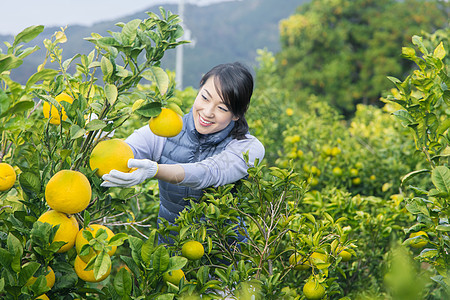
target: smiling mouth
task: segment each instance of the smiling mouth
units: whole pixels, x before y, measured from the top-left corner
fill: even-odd
[[[203,117],[199,115],[199,121],[200,125],[205,126],[209,126],[213,124],[213,122],[208,121],[203,118]]]

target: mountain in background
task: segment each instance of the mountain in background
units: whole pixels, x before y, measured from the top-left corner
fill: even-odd
[[[190,31],[192,43],[184,46],[183,87],[192,86],[196,88],[202,75],[215,65],[227,62],[240,61],[252,68],[256,67],[256,50],[265,48],[273,52],[280,51],[278,22],[293,14],[298,6],[309,0],[244,0],[218,3],[205,6],[198,6],[190,4],[185,4],[183,21],[184,27]],[[108,30],[119,32],[120,28],[114,25],[118,22],[127,22],[133,19],[144,19],[148,17],[145,12],[150,11],[159,14],[159,7],[177,14],[178,10],[178,5],[159,5],[150,7],[142,12],[114,20],[97,23],[91,26],[68,26],[66,30],[68,41],[62,45],[63,51],[63,60],[73,57],[76,53],[87,54],[93,49],[93,44],[84,40],[94,32],[109,37]],[[26,58],[23,65],[11,72],[12,79],[24,84],[31,75],[36,72],[37,66],[43,62],[45,55],[45,49],[42,42],[45,38],[50,38],[59,27],[48,27],[34,40],[29,45],[39,45],[40,50]],[[167,51],[161,66],[166,69],[175,70],[175,49]],[[0,40],[12,43],[14,37],[0,35]],[[2,42],[2,51],[6,50]]]

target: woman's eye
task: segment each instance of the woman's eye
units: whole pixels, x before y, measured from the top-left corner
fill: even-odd
[[[207,101],[208,100],[207,97],[206,97],[203,95],[201,95],[204,101],[205,99]]]
[[[219,109],[225,112],[228,112],[228,109],[224,107],[219,107]]]

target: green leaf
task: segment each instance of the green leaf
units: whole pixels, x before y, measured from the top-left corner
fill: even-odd
[[[11,267],[12,257],[10,252],[5,249],[1,248],[0,249],[0,263],[3,267],[5,269],[10,269]]]
[[[444,224],[446,225],[438,225],[436,226],[436,230],[441,231],[449,232],[450,230],[450,225],[448,224]]]
[[[108,125],[104,122],[104,121],[96,119],[92,120],[86,124],[85,129],[85,130],[89,132],[89,131],[93,131],[102,129]]]
[[[41,189],[41,186],[40,177],[34,173],[29,172],[25,171],[19,175],[19,181],[20,185],[23,189],[27,189],[37,193],[39,193]]]
[[[131,295],[132,287],[132,280],[130,272],[128,272],[125,268],[121,268],[114,278],[114,288],[117,293],[121,296],[127,296]]]
[[[181,269],[187,264],[187,258],[180,256],[172,256],[174,257],[170,257],[169,266],[169,268],[165,271],[172,271],[176,270]]]
[[[414,49],[409,47],[402,47],[402,55],[407,58],[411,58],[410,59],[415,57],[415,53],[416,54]]]
[[[111,261],[110,257],[105,250],[103,250],[96,257],[93,269],[94,271],[94,276],[96,279],[100,278],[104,275],[110,270],[111,266]]]
[[[303,214],[310,222],[315,223],[316,221],[313,215],[309,213],[305,213]]]
[[[435,186],[440,192],[446,194],[444,195],[449,195],[450,191],[450,171],[447,167],[443,166],[437,166],[432,172],[432,181]]]
[[[109,104],[112,105],[114,104],[117,99],[118,95],[118,91],[116,86],[112,84],[105,84],[104,91]]]
[[[103,56],[101,60],[101,68],[103,75],[104,80],[107,81],[111,76],[113,74],[114,68],[110,60],[104,56]]]
[[[147,240],[146,240],[142,246],[141,250],[141,254],[142,260],[143,261],[145,265],[149,265],[151,261],[153,246],[153,241]]]
[[[121,34],[122,34],[122,41],[124,45],[132,45],[132,44],[136,38],[137,32],[137,30],[141,22],[141,20],[139,19],[135,19],[130,21],[124,26],[123,26]]]
[[[42,70],[32,75],[28,80],[26,84],[26,90],[29,90],[36,82],[40,81],[51,80],[57,75],[58,75],[59,71],[51,69],[42,69]]]
[[[11,267],[13,271],[19,273],[21,269],[21,262],[23,251],[23,247],[18,238],[13,235],[13,234],[9,233],[8,235],[7,242],[8,249],[12,257]]]
[[[423,54],[428,54],[428,52],[426,48],[423,43],[423,38],[420,36],[415,35],[412,37],[412,41],[414,45],[416,45]]]
[[[406,209],[413,214],[417,214],[422,213],[426,215],[427,216],[431,215],[430,214],[425,202],[420,198],[418,198],[416,197],[409,201],[410,202],[406,204]]]
[[[393,113],[393,115],[401,121],[403,126],[407,126],[413,124],[417,123],[416,122],[409,112],[404,110],[399,110]]]
[[[139,115],[149,118],[154,117],[159,115],[161,111],[161,103],[159,102],[150,102],[143,105],[136,110],[134,111]]]
[[[438,255],[438,251],[435,249],[427,249],[429,248],[422,250],[418,257],[425,258],[432,258],[437,256]]]
[[[38,262],[32,261],[23,266],[21,269],[19,276],[19,282],[22,286],[23,285],[28,281],[28,279],[32,277],[38,269],[39,269],[40,265]]]
[[[401,179],[402,184],[406,183],[408,180],[420,174],[427,173],[431,171],[427,169],[420,169],[422,170],[417,170],[409,173],[407,174],[403,177]]]
[[[152,66],[152,67],[146,70],[142,73],[142,77],[147,80],[154,83],[157,87],[161,95],[163,95],[167,92],[169,85],[170,81],[168,76],[166,72],[161,68],[160,67]]]
[[[0,74],[5,71],[19,67],[23,62],[22,60],[12,55],[3,55],[5,56],[0,56]]]
[[[2,117],[6,115],[11,115],[24,111],[28,110],[34,107],[34,102],[32,101],[24,100],[26,101],[22,101],[18,102],[14,105],[8,109],[4,112],[0,114],[0,117]]]
[[[441,60],[446,56],[446,52],[443,45],[443,44],[442,40],[437,47],[435,49],[433,53],[434,56]]]
[[[26,49],[17,56],[19,59],[23,59],[30,55],[31,54],[39,50],[40,48],[37,46],[33,46],[35,47],[28,48]]]
[[[14,47],[20,43],[23,42],[23,43],[27,43],[32,40],[36,37],[44,30],[44,26],[42,25],[35,25],[25,28],[23,31],[16,35],[14,40],[13,47]]]
[[[152,256],[153,267],[155,271],[161,273],[165,272],[168,268],[170,259],[169,254],[166,248],[162,246],[159,246],[155,251]]]
[[[75,124],[70,127],[70,138],[73,139],[71,140],[76,139],[84,135],[87,132],[84,129],[79,126]]]
[[[109,240],[108,245],[111,246],[119,246],[123,244],[125,240],[126,240],[130,237],[125,233],[117,233]]]

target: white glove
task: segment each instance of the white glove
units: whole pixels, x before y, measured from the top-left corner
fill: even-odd
[[[126,173],[115,170],[111,170],[110,173],[103,175],[102,178],[105,181],[101,183],[101,187],[114,187],[118,186],[125,187],[130,187],[141,183],[145,180],[153,177],[157,174],[158,170],[158,165],[156,162],[146,159],[128,159],[128,168],[136,168],[138,169],[130,173]]]

